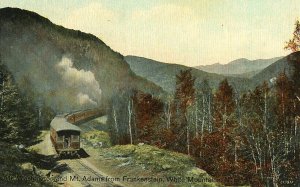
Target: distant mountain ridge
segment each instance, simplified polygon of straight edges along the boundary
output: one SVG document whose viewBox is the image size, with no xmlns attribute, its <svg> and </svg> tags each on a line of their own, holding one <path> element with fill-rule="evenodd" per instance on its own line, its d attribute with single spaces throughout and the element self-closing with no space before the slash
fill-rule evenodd
<svg viewBox="0 0 300 187">
<path fill-rule="evenodd" d="M 266 60 L 270 65 L 263 69 L 255 72 L 248 72 L 253 75 L 247 77 L 247 72 L 243 75 L 239 74 L 231 75 L 225 75 L 213 73 L 209 73 L 198 69 L 176 64 L 171 64 L 160 62 L 153 60 L 141 57 L 133 56 L 126 56 L 125 59 L 132 69 L 136 74 L 149 80 L 160 86 L 165 90 L 170 93 L 174 92 L 176 79 L 176 74 L 181 70 L 192 69 L 192 73 L 196 80 L 196 87 L 200 84 L 202 80 L 207 79 L 213 89 L 217 89 L 221 80 L 227 78 L 232 86 L 239 91 L 247 91 L 253 89 L 257 86 L 262 84 L 265 81 L 272 85 L 275 83 L 274 81 L 279 74 L 285 72 L 289 76 L 293 74 L 294 68 L 291 59 L 295 59 L 292 61 L 300 61 L 300 52 L 296 52 L 289 55 L 285 57 L 279 57 L 271 59 Z M 231 62 L 234 64 L 240 64 L 244 60 L 238 60 Z M 256 63 L 261 60 L 256 60 L 255 64 Z M 245 60 L 250 62 L 251 64 L 252 62 L 248 60 Z M 277 60 L 274 62 L 272 61 Z"/>
<path fill-rule="evenodd" d="M 246 77 L 250 77 L 254 75 L 263 69 L 284 57 L 274 57 L 276 58 L 266 59 L 249 60 L 245 58 L 243 58 L 232 61 L 227 64 L 223 64 L 217 63 L 210 65 L 206 65 L 196 66 L 195 68 L 202 70 L 207 72 L 220 74 L 225 75 L 238 76 L 243 77 L 243 75 Z"/>
<path fill-rule="evenodd" d="M 141 57 L 135 56 L 126 56 L 125 59 L 128 64 L 129 64 L 131 69 L 138 75 L 145 78 L 158 85 L 168 92 L 171 93 L 175 91 L 176 76 L 181 70 L 192 69 L 192 73 L 196 80 L 196 86 L 198 86 L 204 79 L 208 80 L 212 88 L 215 89 L 219 86 L 220 81 L 224 80 L 226 78 L 234 85 L 236 89 L 241 90 L 247 90 L 250 83 L 250 80 L 246 78 L 235 77 L 229 76 L 220 75 L 215 73 L 209 73 L 198 69 L 177 64 L 171 64 L 160 62 L 153 60 Z"/>
</svg>

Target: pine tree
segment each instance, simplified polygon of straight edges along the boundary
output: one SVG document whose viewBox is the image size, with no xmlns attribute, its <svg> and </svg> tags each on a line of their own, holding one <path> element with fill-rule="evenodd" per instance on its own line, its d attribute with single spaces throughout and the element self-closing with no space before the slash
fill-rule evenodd
<svg viewBox="0 0 300 187">
<path fill-rule="evenodd" d="M 0 133 L 2 141 L 10 143 L 19 143 L 28 144 L 35 139 L 38 132 L 37 119 L 37 112 L 35 111 L 34 102 L 30 100 L 26 97 L 21 95 L 14 81 L 12 76 L 6 69 L 5 65 L 0 65 L 1 77 L 2 84 L 1 93 L 0 123 Z"/>
<path fill-rule="evenodd" d="M 233 179 L 234 163 L 234 158 L 235 136 L 234 127 L 236 126 L 235 111 L 235 105 L 233 88 L 229 84 L 226 79 L 220 83 L 219 88 L 215 94 L 213 101 L 213 120 L 214 118 L 212 131 L 207 131 L 204 135 L 202 139 L 198 139 L 194 144 L 204 144 L 198 148 L 199 154 L 196 154 L 200 160 L 200 165 L 205 169 L 210 172 L 219 180 L 227 184 L 234 184 L 228 181 L 229 174 Z"/>
<path fill-rule="evenodd" d="M 230 128 L 234 125 L 234 116 L 235 106 L 233 89 L 229 84 L 226 78 L 225 80 L 221 82 L 218 90 L 215 95 L 214 104 L 214 123 L 217 129 L 222 132 L 223 136 L 224 140 L 226 136 L 226 134 Z"/>
<path fill-rule="evenodd" d="M 177 75 L 176 76 L 176 87 L 173 106 L 172 109 L 172 125 L 171 127 L 176 137 L 174 141 L 173 149 L 177 150 L 177 151 L 190 153 L 190 128 L 188 122 L 187 115 L 188 109 L 193 103 L 195 99 L 195 87 L 194 89 L 195 77 L 194 79 L 191 72 L 191 68 L 187 70 L 181 70 L 179 74 Z"/>
<path fill-rule="evenodd" d="M 165 128 L 161 117 L 163 114 L 163 103 L 158 99 L 153 97 L 152 95 L 143 93 L 139 91 L 136 95 L 134 102 L 136 103 L 135 105 L 135 109 L 134 109 L 137 134 L 137 141 L 149 144 L 154 144 L 159 146 L 163 143 L 161 141 L 164 134 L 161 134 L 163 128 L 164 129 Z"/>
<path fill-rule="evenodd" d="M 293 38 L 291 39 L 287 42 L 286 41 L 286 46 L 283 48 L 291 50 L 294 52 L 299 51 L 300 47 L 300 23 L 298 19 L 295 23 L 295 28 L 293 34 Z"/>
</svg>

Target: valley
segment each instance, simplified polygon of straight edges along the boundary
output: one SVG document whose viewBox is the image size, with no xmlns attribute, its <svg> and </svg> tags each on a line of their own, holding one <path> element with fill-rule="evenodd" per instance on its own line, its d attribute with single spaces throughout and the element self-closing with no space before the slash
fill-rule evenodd
<svg viewBox="0 0 300 187">
<path fill-rule="evenodd" d="M 292 53 L 284 57 L 250 60 L 242 58 L 226 64 L 205 65 L 196 67 L 161 62 L 138 56 L 120 54 L 94 35 L 56 25 L 46 18 L 34 12 L 9 7 L 0 9 L 0 133 L 1 137 L 0 164 L 0 176 L 7 176 L 0 184 L 17 186 L 22 182 L 24 186 L 154 186 L 279 186 L 288 182 L 295 186 L 299 184 L 299 164 L 300 68 L 300 49 L 296 49 L 292 39 L 286 49 L 292 49 Z M 82 148 L 79 152 L 80 158 L 58 157 L 49 138 L 50 123 L 57 116 L 68 114 L 77 113 L 85 122 L 81 124 L 72 122 L 83 131 L 77 142 Z M 105 116 L 88 121 L 80 112 L 92 109 L 102 109 Z M 295 37 L 300 31 L 300 23 L 296 22 Z M 22 181 L 24 175 L 37 180 Z M 63 127 L 67 124 L 61 123 L 57 127 Z M 62 140 L 67 145 L 70 139 Z"/>
</svg>

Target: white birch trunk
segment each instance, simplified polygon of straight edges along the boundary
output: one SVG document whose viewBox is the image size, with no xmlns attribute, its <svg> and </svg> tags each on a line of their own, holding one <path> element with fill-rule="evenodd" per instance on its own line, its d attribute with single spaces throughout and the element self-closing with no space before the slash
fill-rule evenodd
<svg viewBox="0 0 300 187">
<path fill-rule="evenodd" d="M 130 144 L 133 144 L 132 130 L 131 123 L 132 107 L 131 104 L 131 100 L 129 100 L 128 107 L 128 122 L 129 130 L 130 140 Z"/>
<path fill-rule="evenodd" d="M 166 118 L 162 119 L 165 121 L 166 128 L 168 129 L 170 128 L 171 120 L 171 106 L 170 101 L 167 101 L 167 105 L 164 106 L 164 117 Z"/>
<path fill-rule="evenodd" d="M 267 128 L 267 92 L 265 92 L 264 97 L 264 130 L 268 129 Z"/>
<path fill-rule="evenodd" d="M 0 107 L 1 111 L 3 110 L 4 96 L 4 89 L 5 83 L 4 85 L 4 80 L 2 80 L 2 86 L 1 99 L 1 107 L 0 105 L 1 109 Z"/>
<path fill-rule="evenodd" d="M 190 145 L 189 138 L 190 140 L 189 127 L 189 123 L 187 123 L 187 135 L 186 133 L 187 137 L 187 152 L 189 156 L 190 154 Z M 185 113 L 186 122 L 187 121 L 187 117 Z"/>
<path fill-rule="evenodd" d="M 113 106 L 113 117 L 115 125 L 115 127 L 117 135 L 119 134 L 118 124 L 117 119 L 116 112 Z"/>
<path fill-rule="evenodd" d="M 196 100 L 196 104 L 195 117 L 195 137 L 198 138 L 199 137 L 198 128 L 198 103 Z"/>
<path fill-rule="evenodd" d="M 212 120 L 211 111 L 211 97 L 209 93 L 208 106 L 208 115 L 209 119 L 208 124 L 209 122 L 209 126 L 208 129 L 209 127 L 209 132 L 212 132 L 212 123 L 211 118 Z"/>
<path fill-rule="evenodd" d="M 167 116 L 167 128 L 169 129 L 170 128 L 171 118 L 171 105 L 169 100 L 168 102 Z"/>
</svg>

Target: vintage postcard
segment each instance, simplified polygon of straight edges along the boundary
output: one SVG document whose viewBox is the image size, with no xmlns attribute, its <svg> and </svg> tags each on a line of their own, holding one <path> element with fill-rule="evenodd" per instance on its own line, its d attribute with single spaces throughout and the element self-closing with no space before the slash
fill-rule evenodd
<svg viewBox="0 0 300 187">
<path fill-rule="evenodd" d="M 116 186 L 133 187 L 214 186 L 299 187 L 300 183 L 300 9 L 300 0 L 185 0 L 38 0 L 0 0 L 0 186 L 7 187 L 47 186 L 68 187 L 87 187 Z"/>
</svg>

